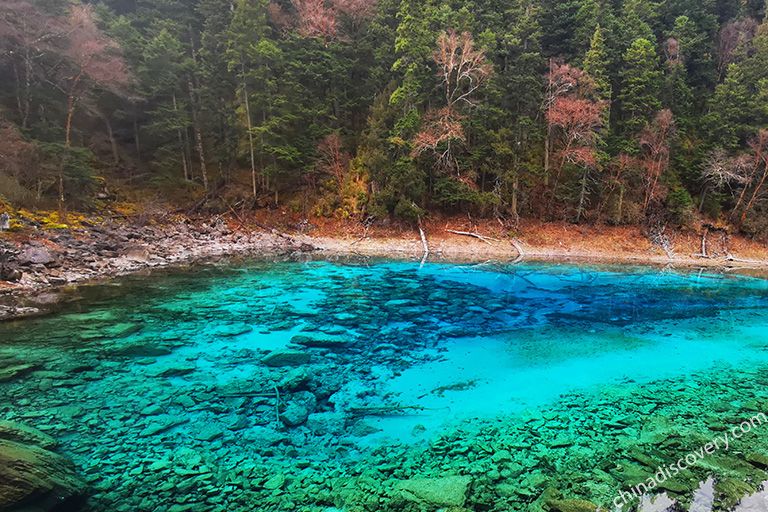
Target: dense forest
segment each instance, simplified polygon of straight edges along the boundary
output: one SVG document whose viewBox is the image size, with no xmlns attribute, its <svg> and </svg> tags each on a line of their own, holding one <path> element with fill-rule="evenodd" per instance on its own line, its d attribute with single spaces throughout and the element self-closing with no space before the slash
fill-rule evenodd
<svg viewBox="0 0 768 512">
<path fill-rule="evenodd" d="M 697 217 L 733 225 L 750 235 L 768 236 L 768 25 L 764 0 L 377 0 L 4 0 L 0 5 L 0 194 L 14 206 L 88 209 L 129 194 L 193 203 L 206 198 L 211 206 L 284 207 L 301 213 L 373 220 L 393 219 L 414 221 L 430 212 L 467 213 L 513 223 L 521 217 L 615 224 L 688 223 Z"/>
</svg>

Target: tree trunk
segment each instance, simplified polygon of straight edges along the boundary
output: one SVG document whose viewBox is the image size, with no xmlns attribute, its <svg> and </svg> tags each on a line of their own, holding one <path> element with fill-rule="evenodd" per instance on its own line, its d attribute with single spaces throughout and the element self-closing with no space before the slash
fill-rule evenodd
<svg viewBox="0 0 768 512">
<path fill-rule="evenodd" d="M 141 163 L 141 146 L 139 130 L 138 121 L 134 111 L 133 125 L 134 137 L 134 145 L 136 153 L 137 160 Z"/>
<path fill-rule="evenodd" d="M 207 192 L 208 188 L 208 179 L 203 142 L 202 130 L 200 126 L 199 119 L 192 80 L 188 79 L 188 85 L 191 104 L 193 127 L 195 138 L 195 144 L 200 164 L 200 169 L 204 187 Z"/>
<path fill-rule="evenodd" d="M 186 146 L 181 128 L 177 128 L 177 133 L 179 142 L 182 159 L 183 176 L 185 181 L 190 181 L 189 165 L 188 167 Z M 172 94 L 172 101 L 174 112 L 178 113 L 178 105 L 176 95 L 174 91 Z"/>
<path fill-rule="evenodd" d="M 76 100 L 74 93 L 69 93 L 67 99 L 67 109 L 65 125 L 65 153 L 59 165 L 58 182 L 58 198 L 59 220 L 62 223 L 66 223 L 66 218 L 67 214 L 65 204 L 65 198 L 64 175 L 67 162 L 69 155 L 69 150 L 71 147 L 71 135 L 73 119 L 75 110 Z"/>
<path fill-rule="evenodd" d="M 251 116 L 250 101 L 247 88 L 247 82 L 245 74 L 245 68 L 243 65 L 243 89 L 244 103 L 246 114 L 246 124 L 248 133 L 249 151 L 251 170 L 252 192 L 255 199 L 257 196 L 257 175 L 255 157 L 255 150 Z"/>
<path fill-rule="evenodd" d="M 113 163 L 117 166 L 120 162 L 118 147 L 117 143 L 115 139 L 111 123 L 108 116 L 103 114 L 104 113 L 99 112 L 99 116 L 101 117 L 104 122 L 108 137 L 110 142 L 113 159 Z"/>
<path fill-rule="evenodd" d="M 577 209 L 576 219 L 576 223 L 579 223 L 583 214 L 586 198 L 587 187 L 588 169 L 585 168 L 582 177 L 581 182 L 581 186 L 579 198 L 579 203 Z"/>
<path fill-rule="evenodd" d="M 745 221 L 749 212 L 752 208 L 761 191 L 763 186 L 765 182 L 768 177 L 768 163 L 766 163 L 762 176 L 759 182 L 755 188 L 750 198 L 741 215 L 739 225 L 741 226 Z"/>
<path fill-rule="evenodd" d="M 516 170 L 513 180 L 512 195 L 511 206 L 512 212 L 514 216 L 516 224 L 519 223 L 518 203 L 519 181 L 519 176 Z"/>
<path fill-rule="evenodd" d="M 624 196 L 625 190 L 623 184 L 620 188 L 618 203 L 617 208 L 617 215 L 616 220 L 617 224 L 621 224 L 623 215 L 623 206 Z"/>
</svg>

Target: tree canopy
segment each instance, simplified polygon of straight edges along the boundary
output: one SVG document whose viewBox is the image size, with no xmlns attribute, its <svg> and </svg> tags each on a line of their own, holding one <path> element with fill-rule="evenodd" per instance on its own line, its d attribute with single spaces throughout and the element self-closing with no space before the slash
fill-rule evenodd
<svg viewBox="0 0 768 512">
<path fill-rule="evenodd" d="M 522 216 L 578 222 L 644 223 L 652 219 L 681 224 L 695 216 L 731 222 L 747 233 L 768 236 L 768 201 L 765 196 L 765 135 L 768 125 L 768 30 L 764 1 L 618 0 L 477 0 L 473 2 L 430 0 L 108 0 L 80 1 L 6 0 L 0 6 L 0 193 L 18 204 L 89 207 L 118 190 L 143 190 L 169 200 L 237 201 L 257 207 L 284 206 L 299 212 L 363 219 L 414 221 L 431 211 L 462 212 L 513 223 Z"/>
</svg>

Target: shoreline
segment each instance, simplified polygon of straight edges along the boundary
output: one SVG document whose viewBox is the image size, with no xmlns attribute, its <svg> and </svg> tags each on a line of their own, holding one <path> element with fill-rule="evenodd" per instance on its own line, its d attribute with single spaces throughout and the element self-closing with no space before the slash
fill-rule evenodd
<svg viewBox="0 0 768 512">
<path fill-rule="evenodd" d="M 59 293 L 77 286 L 104 283 L 114 278 L 148 271 L 211 264 L 229 259 L 310 255 L 330 259 L 339 257 L 385 258 L 466 263 L 498 262 L 503 263 L 539 262 L 561 264 L 623 265 L 688 269 L 710 269 L 722 273 L 735 272 L 768 278 L 768 259 L 736 258 L 729 254 L 708 258 L 679 254 L 672 257 L 647 244 L 634 248 L 640 239 L 633 240 L 615 250 L 604 250 L 605 241 L 598 236 L 591 240 L 588 233 L 580 239 L 557 240 L 561 247 L 530 243 L 540 232 L 526 230 L 527 236 L 504 240 L 498 233 L 476 236 L 480 230 L 466 230 L 457 235 L 429 225 L 423 240 L 415 231 L 367 233 L 361 235 L 329 236 L 321 226 L 318 234 L 285 233 L 265 226 L 257 229 L 233 228 L 224 222 L 195 224 L 187 219 L 180 222 L 138 227 L 123 224 L 106 229 L 59 232 L 37 232 L 33 237 L 17 240 L 0 239 L 0 249 L 15 246 L 16 260 L 35 260 L 19 268 L 25 273 L 18 283 L 0 282 L 0 322 L 45 314 L 60 300 Z M 109 245 L 111 250 L 99 252 L 98 247 Z M 595 248 L 586 251 L 584 244 L 590 244 Z M 429 253 L 425 259 L 425 243 Z"/>
</svg>

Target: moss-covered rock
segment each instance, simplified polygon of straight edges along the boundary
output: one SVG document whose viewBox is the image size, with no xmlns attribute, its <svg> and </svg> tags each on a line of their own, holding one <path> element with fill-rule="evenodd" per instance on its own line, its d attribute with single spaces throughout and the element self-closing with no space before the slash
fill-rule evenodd
<svg viewBox="0 0 768 512">
<path fill-rule="evenodd" d="M 586 500 L 572 499 L 566 499 L 564 500 L 549 500 L 547 504 L 551 512 L 595 512 L 600 508 L 592 502 Z"/>
<path fill-rule="evenodd" d="M 73 464 L 62 456 L 40 447 L 2 439 L 0 443 L 0 510 L 37 510 L 42 511 L 63 510 L 83 500 L 86 488 L 85 484 L 76 473 Z"/>
</svg>

